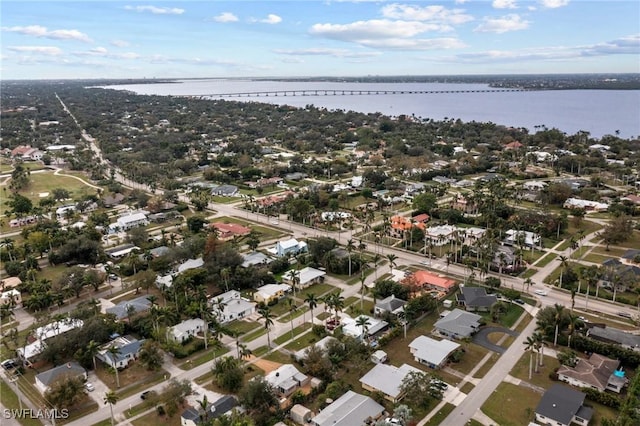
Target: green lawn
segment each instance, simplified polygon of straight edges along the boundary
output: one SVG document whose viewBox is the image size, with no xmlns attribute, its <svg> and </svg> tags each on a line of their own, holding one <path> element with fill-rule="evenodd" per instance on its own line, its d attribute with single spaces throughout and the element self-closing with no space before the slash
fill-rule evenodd
<svg viewBox="0 0 640 426">
<path fill-rule="evenodd" d="M 441 425 L 447 416 L 455 409 L 454 405 L 449 403 L 445 403 L 445 404 L 429 421 L 424 424 L 430 426 L 436 426 Z"/>
<path fill-rule="evenodd" d="M 554 253 L 548 253 L 548 254 L 541 258 L 535 265 L 536 267 L 540 267 L 541 268 L 545 266 L 555 259 L 558 256 Z"/>
<path fill-rule="evenodd" d="M 20 406 L 17 395 L 15 394 L 13 390 L 4 380 L 0 380 L 0 393 L 2 401 L 3 406 L 8 409 L 19 409 Z M 40 421 L 34 418 L 29 418 L 28 417 L 19 419 L 19 423 L 24 426 L 40 426 L 42 425 Z"/>
<path fill-rule="evenodd" d="M 530 357 L 528 352 L 524 352 L 524 344 L 523 347 L 523 354 L 511 371 L 510 374 L 515 377 L 532 384 L 547 389 L 553 384 L 556 383 L 549 378 L 549 374 L 560 365 L 557 359 L 553 357 L 545 355 L 544 358 L 543 365 L 539 367 L 538 373 L 535 372 L 535 365 L 532 367 L 532 377 L 529 381 L 529 367 Z M 533 357 L 533 363 L 535 364 L 536 360 L 536 354 L 534 350 Z"/>
<path fill-rule="evenodd" d="M 497 388 L 481 408 L 484 413 L 495 421 L 501 426 L 520 426 L 525 425 L 534 420 L 534 411 L 543 395 L 537 393 L 530 389 L 503 382 Z"/>
<path fill-rule="evenodd" d="M 280 345 L 286 342 L 291 339 L 292 335 L 291 332 L 290 327 L 288 331 L 272 341 L 279 345 Z M 293 331 L 294 338 L 300 334 L 310 329 L 312 324 L 306 323 L 294 328 Z"/>
<path fill-rule="evenodd" d="M 250 322 L 245 320 L 236 320 L 230 324 L 227 328 L 237 334 L 242 335 L 251 332 L 260 327 L 260 324 L 254 322 Z"/>
</svg>

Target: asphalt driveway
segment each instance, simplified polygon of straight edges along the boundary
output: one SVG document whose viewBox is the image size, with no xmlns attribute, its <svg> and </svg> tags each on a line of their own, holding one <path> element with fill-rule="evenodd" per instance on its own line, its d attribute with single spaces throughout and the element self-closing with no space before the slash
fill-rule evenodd
<svg viewBox="0 0 640 426">
<path fill-rule="evenodd" d="M 489 334 L 498 332 L 507 334 L 515 337 L 519 335 L 519 333 L 515 331 L 505 327 L 484 327 L 474 335 L 472 341 L 477 344 L 496 353 L 503 354 L 507 348 L 502 347 L 498 345 L 491 343 L 488 338 Z"/>
</svg>

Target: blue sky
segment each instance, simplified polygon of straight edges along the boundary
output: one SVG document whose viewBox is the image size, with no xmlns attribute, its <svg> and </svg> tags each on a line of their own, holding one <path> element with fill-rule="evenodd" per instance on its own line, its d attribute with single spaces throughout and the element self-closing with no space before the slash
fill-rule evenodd
<svg viewBox="0 0 640 426">
<path fill-rule="evenodd" d="M 6 79 L 113 78 L 159 78 L 408 75 L 640 72 L 640 1 L 545 0 L 525 1 L 514 0 L 396 1 L 299 0 L 295 1 L 104 1 L 86 0 L 81 2 L 59 1 L 4 0 L 0 3 L 1 77 Z"/>
</svg>

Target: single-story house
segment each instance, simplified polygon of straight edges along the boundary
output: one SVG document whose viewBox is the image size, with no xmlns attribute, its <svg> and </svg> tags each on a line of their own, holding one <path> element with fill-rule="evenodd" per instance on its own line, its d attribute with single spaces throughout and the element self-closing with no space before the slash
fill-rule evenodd
<svg viewBox="0 0 640 426">
<path fill-rule="evenodd" d="M 587 359 L 579 358 L 574 368 L 566 365 L 561 365 L 557 372 L 558 376 L 558 380 L 565 382 L 573 386 L 580 387 L 584 387 L 596 389 L 601 392 L 605 390 L 609 390 L 613 392 L 620 393 L 622 389 L 626 384 L 627 380 L 624 376 L 624 372 L 617 370 L 621 361 L 609 358 L 599 354 L 594 353 Z"/>
<path fill-rule="evenodd" d="M 183 343 L 190 339 L 191 337 L 196 335 L 200 332 L 203 332 L 205 327 L 205 323 L 202 319 L 198 318 L 191 319 L 185 320 L 169 328 L 168 335 L 174 342 Z"/>
<path fill-rule="evenodd" d="M 241 237 L 250 234 L 251 229 L 236 223 L 228 223 L 216 222 L 209 225 L 211 228 L 215 229 L 218 235 L 218 239 L 222 241 L 226 241 L 231 240 L 236 237 Z"/>
<path fill-rule="evenodd" d="M 0 290 L 4 291 L 10 289 L 14 288 L 21 284 L 22 282 L 20 278 L 18 277 L 8 277 L 1 280 L 0 281 Z"/>
<path fill-rule="evenodd" d="M 352 318 L 346 315 L 343 315 L 340 320 L 343 327 L 343 333 L 360 340 L 364 339 L 366 337 L 373 336 L 387 328 L 389 324 L 385 321 L 365 315 L 361 315 L 356 318 Z M 366 317 L 367 321 L 366 325 L 358 325 L 358 319 Z"/>
<path fill-rule="evenodd" d="M 242 267 L 247 268 L 251 266 L 262 265 L 267 265 L 271 263 L 274 259 L 268 256 L 261 252 L 256 251 L 254 252 L 242 255 L 243 259 Z"/>
<path fill-rule="evenodd" d="M 399 298 L 396 298 L 393 294 L 383 299 L 376 301 L 376 304 L 374 308 L 374 316 L 381 316 L 387 313 L 396 315 L 404 311 L 404 307 L 407 302 Z"/>
<path fill-rule="evenodd" d="M 231 290 L 220 295 L 214 297 L 209 300 L 210 305 L 212 306 L 212 312 L 217 316 L 219 323 L 226 323 L 237 319 L 241 319 L 252 315 L 256 310 L 256 304 L 248 300 L 241 297 L 241 293 L 235 290 Z"/>
<path fill-rule="evenodd" d="M 307 251 L 307 243 L 303 241 L 299 241 L 293 238 L 291 239 L 277 242 L 275 248 L 275 254 L 280 257 L 287 256 L 293 256 Z"/>
<path fill-rule="evenodd" d="M 87 373 L 85 369 L 76 362 L 72 361 L 45 371 L 35 376 L 35 384 L 42 394 L 46 393 L 50 388 L 53 385 L 58 382 L 72 378 L 79 378 L 84 382 L 87 378 Z"/>
<path fill-rule="evenodd" d="M 145 226 L 149 224 L 146 213 L 141 212 L 131 212 L 127 214 L 118 218 L 115 223 L 110 224 L 109 227 L 112 232 L 121 231 L 126 231 L 133 228 L 141 226 Z"/>
<path fill-rule="evenodd" d="M 122 258 L 126 256 L 130 253 L 134 251 L 138 251 L 141 249 L 133 244 L 125 244 L 120 246 L 105 250 L 106 254 L 113 259 L 118 259 Z"/>
<path fill-rule="evenodd" d="M 311 347 L 315 347 L 320 349 L 324 352 L 326 352 L 328 344 L 333 341 L 338 342 L 340 341 L 332 336 L 325 336 L 324 338 L 306 348 L 300 350 L 296 352 L 293 356 L 295 360 L 299 361 L 305 359 L 307 355 L 308 351 Z"/>
<path fill-rule="evenodd" d="M 602 342 L 616 344 L 628 349 L 636 351 L 640 351 L 640 335 L 635 335 L 616 328 L 606 326 L 604 327 L 598 327 L 594 326 L 587 331 L 586 335 L 591 338 Z"/>
<path fill-rule="evenodd" d="M 562 385 L 558 384 L 553 384 L 544 394 L 535 411 L 535 420 L 541 424 L 559 426 L 568 426 L 573 423 L 585 426 L 587 426 L 593 414 L 593 410 L 589 407 L 584 406 L 585 394 Z"/>
<path fill-rule="evenodd" d="M 34 335 L 36 338 L 44 341 L 48 339 L 65 333 L 69 331 L 77 328 L 81 328 L 84 324 L 83 320 L 72 318 L 67 318 L 57 321 L 53 322 L 43 326 L 36 328 Z"/>
<path fill-rule="evenodd" d="M 442 367 L 446 362 L 451 353 L 458 349 L 460 346 L 459 344 L 445 339 L 441 340 L 437 340 L 424 336 L 417 336 L 409 345 L 410 351 L 416 361 L 435 369 Z"/>
<path fill-rule="evenodd" d="M 32 362 L 39 354 L 43 352 L 46 347 L 46 343 L 39 339 L 16 349 L 16 352 L 19 358 L 25 362 L 28 363 Z"/>
<path fill-rule="evenodd" d="M 22 306 L 22 301 L 21 294 L 18 290 L 14 289 L 10 289 L 1 293 L 0 294 L 0 305 L 12 304 L 15 306 Z"/>
<path fill-rule="evenodd" d="M 379 392 L 383 394 L 386 399 L 395 404 L 404 396 L 401 392 L 401 386 L 403 381 L 410 373 L 414 372 L 421 373 L 421 370 L 407 364 L 397 367 L 390 365 L 380 363 L 377 364 L 359 380 L 363 388 L 371 392 Z"/>
<path fill-rule="evenodd" d="M 321 411 L 318 415 L 311 419 L 311 424 L 315 426 L 347 426 L 362 425 L 370 419 L 376 420 L 382 416 L 385 412 L 385 408 L 369 397 L 354 392 L 350 390 Z"/>
<path fill-rule="evenodd" d="M 413 273 L 404 279 L 401 284 L 410 288 L 414 291 L 418 292 L 432 290 L 442 291 L 447 293 L 453 290 L 456 285 L 456 281 L 452 279 L 423 270 L 420 270 Z"/>
<path fill-rule="evenodd" d="M 285 284 L 267 284 L 257 288 L 253 295 L 253 298 L 256 303 L 261 303 L 268 304 L 272 302 L 280 299 L 284 297 L 286 293 L 290 291 L 291 287 Z"/>
<path fill-rule="evenodd" d="M 470 337 L 473 334 L 478 331 L 481 324 L 482 317 L 476 314 L 464 311 L 456 308 L 444 317 L 438 320 L 435 324 L 435 328 L 440 335 L 456 339 L 462 339 Z"/>
<path fill-rule="evenodd" d="M 238 194 L 239 190 L 237 186 L 233 185 L 221 185 L 216 187 L 211 190 L 211 195 L 223 196 L 230 197 L 235 196 Z"/>
<path fill-rule="evenodd" d="M 122 301 L 117 304 L 116 305 L 106 309 L 106 313 L 115 315 L 117 320 L 122 320 L 127 318 L 131 315 L 134 315 L 138 313 L 145 312 L 151 308 L 151 302 L 147 296 L 141 296 L 131 300 L 126 301 Z"/>
<path fill-rule="evenodd" d="M 122 369 L 127 367 L 131 362 L 138 358 L 142 346 L 146 339 L 138 340 L 128 334 L 127 336 L 117 336 L 111 341 L 101 347 L 96 357 L 112 368 Z M 108 349 L 112 347 L 115 347 L 119 349 L 118 353 L 112 354 Z"/>
<path fill-rule="evenodd" d="M 541 247 L 541 236 L 535 233 L 527 231 L 522 231 L 510 229 L 505 232 L 505 237 L 503 241 L 504 244 L 514 246 L 519 246 L 522 242 L 522 246 L 530 248 L 535 247 Z"/>
<path fill-rule="evenodd" d="M 204 261 L 202 257 L 195 259 L 189 259 L 178 266 L 177 271 L 178 275 L 179 274 L 188 270 L 193 269 L 200 268 L 204 266 Z"/>
<path fill-rule="evenodd" d="M 458 304 L 464 306 L 467 311 L 481 311 L 483 312 L 490 311 L 491 307 L 497 302 L 497 295 L 488 295 L 485 288 L 481 287 L 468 287 L 466 286 L 461 288 L 461 293 L 456 295 L 458 302 Z"/>
<path fill-rule="evenodd" d="M 575 198 L 569 198 L 564 202 L 563 207 L 567 209 L 582 209 L 588 211 L 604 211 L 608 210 L 609 206 L 608 204 L 594 201 Z"/>
<path fill-rule="evenodd" d="M 209 420 L 215 419 L 229 412 L 238 405 L 237 399 L 231 395 L 225 395 L 206 406 L 207 414 L 204 416 Z M 196 426 L 204 422 L 200 412 L 197 408 L 189 407 L 183 411 L 181 415 L 181 426 Z"/>
<path fill-rule="evenodd" d="M 298 289 L 303 289 L 312 285 L 313 284 L 322 282 L 327 272 L 310 267 L 306 267 L 299 270 L 293 269 L 286 272 L 282 276 L 283 282 L 284 282 L 292 286 L 293 282 L 293 278 L 298 274 L 299 281 L 296 287 Z"/>
<path fill-rule="evenodd" d="M 291 364 L 284 364 L 272 371 L 265 376 L 265 381 L 270 384 L 274 391 L 281 397 L 286 397 L 292 394 L 297 389 L 306 385 L 310 382 L 310 377 L 298 371 L 296 367 Z"/>
</svg>

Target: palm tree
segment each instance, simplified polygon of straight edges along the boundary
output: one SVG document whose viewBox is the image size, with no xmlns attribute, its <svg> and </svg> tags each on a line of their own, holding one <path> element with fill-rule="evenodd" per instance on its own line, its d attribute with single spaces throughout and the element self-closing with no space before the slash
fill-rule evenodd
<svg viewBox="0 0 640 426">
<path fill-rule="evenodd" d="M 365 283 L 366 277 L 364 273 L 364 269 L 369 265 L 363 264 L 361 266 L 361 271 L 360 278 L 361 286 L 360 293 L 361 291 L 360 302 L 360 310 L 363 311 L 363 303 L 365 291 Z"/>
<path fill-rule="evenodd" d="M 562 288 L 563 280 L 563 273 L 566 268 L 567 268 L 568 264 L 568 259 L 565 255 L 561 255 L 557 258 L 560 262 L 560 268 L 559 287 Z"/>
<path fill-rule="evenodd" d="M 369 327 L 371 324 L 368 317 L 362 315 L 357 318 L 355 323 L 362 331 L 363 340 L 367 338 L 368 334 Z"/>
<path fill-rule="evenodd" d="M 527 291 L 533 283 L 534 282 L 530 279 L 532 278 L 527 277 L 523 282 L 523 293 L 526 285 Z"/>
<path fill-rule="evenodd" d="M 533 337 L 536 342 L 536 350 L 539 351 L 539 361 L 536 366 L 536 372 L 538 372 L 538 365 L 541 366 L 544 364 L 544 347 L 546 344 L 544 337 L 544 334 L 540 332 L 534 332 Z"/>
<path fill-rule="evenodd" d="M 355 246 L 355 242 L 352 238 L 347 241 L 346 250 L 348 251 L 349 261 L 349 276 L 353 275 L 352 274 L 352 262 L 351 255 L 352 251 L 356 248 Z"/>
<path fill-rule="evenodd" d="M 94 372 L 96 369 L 96 356 L 99 350 L 100 346 L 96 341 L 92 340 L 87 344 L 87 346 L 85 350 L 88 355 L 92 357 Z"/>
<path fill-rule="evenodd" d="M 387 260 L 389 261 L 390 273 L 393 274 L 393 269 L 396 265 L 396 262 L 395 262 L 398 258 L 395 254 L 391 253 L 386 256 Z"/>
<path fill-rule="evenodd" d="M 264 321 L 264 328 L 266 329 L 268 341 L 268 350 L 272 349 L 271 348 L 270 334 L 270 330 L 274 323 L 273 320 L 272 314 L 268 306 L 263 308 L 262 308 L 258 311 Z"/>
<path fill-rule="evenodd" d="M 305 300 L 304 298 L 304 303 L 306 303 L 309 305 L 311 313 L 311 320 L 312 324 L 314 323 L 314 319 L 313 310 L 318 305 L 319 299 L 316 297 L 314 293 L 308 293 L 307 292 Z"/>
<path fill-rule="evenodd" d="M 239 343 L 241 344 L 237 344 L 238 354 L 238 358 L 240 359 L 244 359 L 249 357 L 252 355 L 252 351 L 244 344 Z"/>
<path fill-rule="evenodd" d="M 336 317 L 335 318 L 336 322 L 340 321 L 339 320 L 339 312 L 343 311 L 344 305 L 344 297 L 339 294 L 341 293 L 337 292 L 333 294 L 332 294 L 330 298 L 331 300 L 331 305 L 335 312 Z"/>
<path fill-rule="evenodd" d="M 300 271 L 295 269 L 293 269 L 289 271 L 289 275 L 291 282 L 291 286 L 293 294 L 293 297 L 295 297 L 295 291 L 297 286 L 299 286 L 300 282 Z"/>
<path fill-rule="evenodd" d="M 201 422 L 205 422 L 208 420 L 209 414 L 208 408 L 209 402 L 206 394 L 205 393 L 202 400 L 197 400 L 196 402 L 198 403 L 200 410 L 199 416 Z"/>
<path fill-rule="evenodd" d="M 295 301 L 291 298 L 287 298 L 287 303 L 289 310 L 290 321 L 291 329 L 291 339 L 293 340 L 295 336 L 294 337 L 293 319 L 294 315 L 293 314 L 297 309 L 298 308 L 295 303 Z"/>
<path fill-rule="evenodd" d="M 111 417 L 111 425 L 114 426 L 115 422 L 113 411 L 113 405 L 116 404 L 119 398 L 117 394 L 112 391 L 110 391 L 105 394 L 103 401 L 104 399 L 104 401 L 105 406 L 107 403 L 110 407 Z"/>
<path fill-rule="evenodd" d="M 110 345 L 112 346 L 108 347 L 107 352 L 112 356 L 110 357 L 113 362 L 113 368 L 115 372 L 117 388 L 120 388 L 118 369 L 117 362 L 117 358 L 119 354 L 120 356 L 120 348 L 114 345 Z"/>
<path fill-rule="evenodd" d="M 530 352 L 529 373 L 529 380 L 531 380 L 532 376 L 533 353 L 533 351 L 536 345 L 536 340 L 532 337 L 534 336 L 528 336 L 523 344 L 527 345 L 526 346 L 525 351 L 529 351 Z"/>
<path fill-rule="evenodd" d="M 555 309 L 554 316 L 555 331 L 554 338 L 554 347 L 558 346 L 557 345 L 557 341 L 559 330 L 560 325 L 563 319 L 564 310 L 564 306 L 555 303 L 554 308 Z"/>
</svg>

